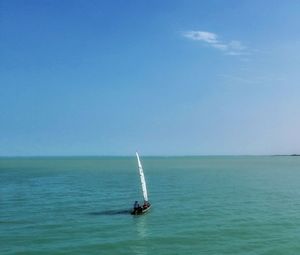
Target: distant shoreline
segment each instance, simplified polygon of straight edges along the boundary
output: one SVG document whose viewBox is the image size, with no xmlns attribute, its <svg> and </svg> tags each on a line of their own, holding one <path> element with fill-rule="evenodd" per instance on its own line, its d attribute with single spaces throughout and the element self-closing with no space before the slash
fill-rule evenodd
<svg viewBox="0 0 300 255">
<path fill-rule="evenodd" d="M 300 154 L 294 154 L 286 155 L 282 154 L 284 155 L 272 155 L 275 156 L 292 156 L 290 157 L 296 156 L 300 156 Z"/>
</svg>

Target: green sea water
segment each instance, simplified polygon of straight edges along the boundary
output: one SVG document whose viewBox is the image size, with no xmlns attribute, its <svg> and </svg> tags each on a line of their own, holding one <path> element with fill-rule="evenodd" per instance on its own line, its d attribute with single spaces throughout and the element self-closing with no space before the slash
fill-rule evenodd
<svg viewBox="0 0 300 255">
<path fill-rule="evenodd" d="M 300 254 L 300 157 L 271 157 L 142 157 L 149 193 L 150 200 L 153 206 L 148 214 L 141 216 L 132 216 L 128 212 L 135 200 L 142 199 L 136 160 L 134 157 L 8 158 L 0 158 L 0 254 L 97 254 L 110 255 L 120 254 L 141 255 L 154 254 L 266 254 Z"/>
</svg>

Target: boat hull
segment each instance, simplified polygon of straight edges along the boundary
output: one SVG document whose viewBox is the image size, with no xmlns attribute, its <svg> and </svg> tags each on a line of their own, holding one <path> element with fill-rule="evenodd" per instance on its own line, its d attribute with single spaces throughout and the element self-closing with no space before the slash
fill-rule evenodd
<svg viewBox="0 0 300 255">
<path fill-rule="evenodd" d="M 152 205 L 148 206 L 148 207 L 144 209 L 142 208 L 135 209 L 130 213 L 133 215 L 142 215 L 146 213 L 150 210 L 151 206 Z"/>
</svg>

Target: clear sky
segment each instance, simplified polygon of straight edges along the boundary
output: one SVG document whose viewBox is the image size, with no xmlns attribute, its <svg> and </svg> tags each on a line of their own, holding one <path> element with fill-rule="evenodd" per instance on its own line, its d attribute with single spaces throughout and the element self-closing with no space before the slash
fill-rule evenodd
<svg viewBox="0 0 300 255">
<path fill-rule="evenodd" d="M 133 155 L 136 149 L 143 155 L 273 154 L 300 153 L 300 1 L 263 1 L 259 0 L 239 1 L 163 1 L 29 0 L 0 0 L 0 155 Z"/>
</svg>

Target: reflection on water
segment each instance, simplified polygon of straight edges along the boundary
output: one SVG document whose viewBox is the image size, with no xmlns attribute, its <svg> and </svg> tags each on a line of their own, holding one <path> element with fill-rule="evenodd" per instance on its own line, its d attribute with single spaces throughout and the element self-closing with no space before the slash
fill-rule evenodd
<svg viewBox="0 0 300 255">
<path fill-rule="evenodd" d="M 147 227 L 147 219 L 146 215 L 144 216 L 139 216 L 136 221 L 136 227 L 138 235 L 141 238 L 139 239 L 143 239 L 147 237 L 148 236 Z"/>
<path fill-rule="evenodd" d="M 147 243 L 148 233 L 147 215 L 142 215 L 140 216 L 134 216 L 135 221 L 136 231 L 138 238 L 138 240 L 137 245 L 133 246 L 133 250 L 134 254 L 139 255 L 146 255 L 150 254 L 148 251 L 149 247 Z"/>
</svg>

